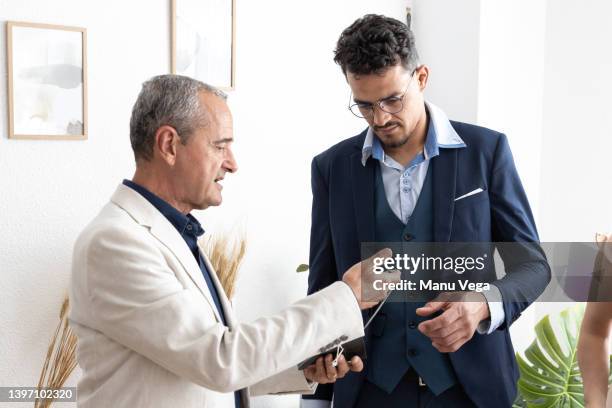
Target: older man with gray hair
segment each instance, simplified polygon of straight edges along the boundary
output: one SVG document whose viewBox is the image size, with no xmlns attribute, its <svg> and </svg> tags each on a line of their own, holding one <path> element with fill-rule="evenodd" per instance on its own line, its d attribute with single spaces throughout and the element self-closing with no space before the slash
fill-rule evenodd
<svg viewBox="0 0 612 408">
<path fill-rule="evenodd" d="M 136 171 L 132 180 L 124 180 L 101 211 L 79 236 L 74 251 L 70 299 L 72 307 L 70 322 L 78 338 L 78 362 L 84 373 L 78 385 L 78 404 L 83 407 L 249 407 L 249 395 L 290 392 L 299 393 L 312 392 L 317 383 L 333 382 L 351 370 L 360 371 L 364 365 L 357 356 L 349 362 L 341 358 L 333 365 L 331 355 L 300 372 L 295 365 L 331 344 L 337 344 L 363 335 L 362 310 L 376 303 L 361 301 L 361 263 L 347 270 L 343 280 L 302 300 L 274 315 L 248 323 L 236 323 L 228 300 L 208 259 L 198 248 L 197 240 L 205 231 L 190 211 L 221 204 L 222 178 L 238 169 L 233 152 L 232 118 L 223 93 L 194 79 L 172 75 L 162 75 L 145 82 L 133 109 L 130 127 L 130 138 L 136 161 Z M 372 268 L 363 268 L 369 274 Z"/>
</svg>

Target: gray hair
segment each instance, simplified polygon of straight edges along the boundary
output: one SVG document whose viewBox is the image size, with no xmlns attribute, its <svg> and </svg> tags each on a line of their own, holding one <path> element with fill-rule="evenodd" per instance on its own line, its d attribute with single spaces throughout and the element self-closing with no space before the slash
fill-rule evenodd
<svg viewBox="0 0 612 408">
<path fill-rule="evenodd" d="M 227 95 L 218 89 L 202 82 L 185 76 L 175 75 L 158 75 L 143 83 L 140 93 L 133 107 L 130 123 L 130 140 L 136 161 L 142 159 L 149 161 L 153 156 L 153 148 L 155 141 L 155 133 L 161 126 L 166 125 L 173 127 L 179 135 L 182 144 L 186 144 L 189 138 L 195 130 L 206 125 L 208 121 L 206 109 L 200 106 L 199 92 L 210 92 L 226 101 Z"/>
</svg>

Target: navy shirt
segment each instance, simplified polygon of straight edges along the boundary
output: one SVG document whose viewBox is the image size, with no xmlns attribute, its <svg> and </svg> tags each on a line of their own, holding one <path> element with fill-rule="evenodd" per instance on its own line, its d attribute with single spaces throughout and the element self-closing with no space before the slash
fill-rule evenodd
<svg viewBox="0 0 612 408">
<path fill-rule="evenodd" d="M 167 202 L 145 188 L 129 180 L 125 179 L 122 183 L 131 188 L 140 194 L 146 199 L 159 211 L 163 214 L 182 236 L 191 251 L 199 265 L 205 280 L 224 325 L 227 325 L 221 304 L 219 295 L 197 245 L 198 238 L 203 235 L 205 231 L 195 217 L 190 214 L 185 215 L 179 211 Z M 236 390 L 235 395 L 236 407 L 240 408 L 240 394 Z"/>
</svg>

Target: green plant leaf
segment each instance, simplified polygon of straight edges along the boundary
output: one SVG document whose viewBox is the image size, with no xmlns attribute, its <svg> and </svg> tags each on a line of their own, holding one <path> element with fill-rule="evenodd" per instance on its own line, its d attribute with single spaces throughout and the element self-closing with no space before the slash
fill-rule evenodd
<svg viewBox="0 0 612 408">
<path fill-rule="evenodd" d="M 308 271 L 309 269 L 309 265 L 305 264 L 300 264 L 295 271 L 299 273 Z"/>
<path fill-rule="evenodd" d="M 579 305 L 566 310 L 555 316 L 546 316 L 539 321 L 535 328 L 536 338 L 526 350 L 524 359 L 518 352 L 516 356 L 521 376 L 517 384 L 521 394 L 513 406 L 517 407 L 540 408 L 576 408 L 585 407 L 582 380 L 577 361 L 576 350 L 580 326 L 584 312 L 584 305 Z"/>
<path fill-rule="evenodd" d="M 527 408 L 527 404 L 526 402 L 520 393 L 517 396 L 517 397 L 512 406 L 512 408 Z"/>
</svg>

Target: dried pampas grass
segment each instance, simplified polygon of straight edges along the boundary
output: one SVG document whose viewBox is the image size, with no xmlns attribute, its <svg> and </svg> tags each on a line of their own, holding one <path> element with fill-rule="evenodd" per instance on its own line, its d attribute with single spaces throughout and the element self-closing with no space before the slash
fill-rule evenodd
<svg viewBox="0 0 612 408">
<path fill-rule="evenodd" d="M 48 349 L 45 361 L 42 369 L 37 388 L 40 390 L 45 388 L 56 389 L 61 388 L 64 384 L 77 365 L 76 358 L 76 350 L 77 340 L 68 323 L 69 298 L 66 296 L 62 304 L 59 317 L 60 319 Z M 35 408 L 44 408 L 49 407 L 52 403 L 54 399 L 37 399 L 34 404 Z"/>
<path fill-rule="evenodd" d="M 221 234 L 211 235 L 200 244 L 202 248 L 208 256 L 226 294 L 229 299 L 233 298 L 238 271 L 245 255 L 247 244 L 244 229 L 236 233 L 233 239 L 227 234 Z"/>
</svg>

